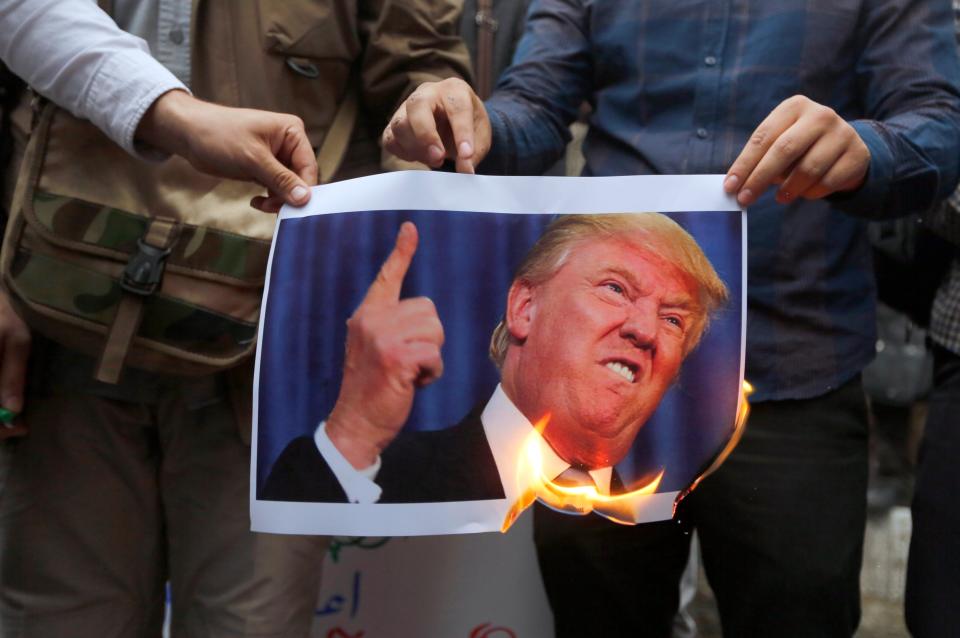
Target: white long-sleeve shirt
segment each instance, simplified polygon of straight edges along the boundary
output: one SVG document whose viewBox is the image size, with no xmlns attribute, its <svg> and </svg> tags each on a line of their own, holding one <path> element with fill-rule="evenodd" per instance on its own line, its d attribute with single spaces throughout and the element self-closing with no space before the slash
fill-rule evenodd
<svg viewBox="0 0 960 638">
<path fill-rule="evenodd" d="M 91 0 L 0 0 L 0 59 L 38 92 L 80 118 L 88 119 L 128 152 L 140 156 L 134 145 L 134 134 L 144 113 L 159 96 L 173 89 L 186 89 L 186 85 L 152 56 L 144 39 L 125 32 Z M 182 21 L 182 10 L 164 13 L 154 9 L 132 11 L 133 2 L 118 2 L 118 14 L 125 14 L 133 23 L 158 25 L 157 19 Z M 189 40 L 184 53 L 176 48 L 170 59 L 187 61 L 186 74 L 189 75 Z M 189 38 L 188 26 L 182 28 L 182 37 Z M 167 3 L 176 7 L 185 3 Z"/>
</svg>

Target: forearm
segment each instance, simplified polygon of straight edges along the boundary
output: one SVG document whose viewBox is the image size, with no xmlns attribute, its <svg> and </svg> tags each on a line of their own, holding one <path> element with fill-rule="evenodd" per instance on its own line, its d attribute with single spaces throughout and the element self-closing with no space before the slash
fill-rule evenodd
<svg viewBox="0 0 960 638">
<path fill-rule="evenodd" d="M 853 215 L 875 219 L 889 218 L 909 214 L 921 214 L 931 211 L 941 200 L 949 195 L 960 178 L 960 112 L 955 105 L 947 103 L 928 112 L 917 110 L 904 116 L 883 121 L 871 120 L 856 120 L 853 125 L 870 150 L 871 158 L 870 168 L 864 185 L 854 193 L 835 195 L 834 202 L 837 207 Z"/>
<path fill-rule="evenodd" d="M 39 93 L 81 118 L 88 119 L 128 152 L 135 153 L 134 138 L 142 117 L 158 97 L 173 89 L 187 90 L 185 86 L 151 56 L 143 40 L 121 31 L 108 16 L 89 0 L 0 0 L 0 33 L 6 34 L 0 40 L 0 58 Z"/>
<path fill-rule="evenodd" d="M 541 0 L 532 4 L 524 35 L 518 45 L 513 65 L 502 76 L 496 90 L 486 104 L 491 123 L 493 141 L 490 153 L 480 167 L 481 172 L 503 174 L 539 174 L 548 168 L 561 156 L 570 137 L 568 126 L 576 119 L 581 103 L 590 97 L 592 90 L 591 54 L 588 34 L 588 13 L 581 0 Z"/>
<path fill-rule="evenodd" d="M 528 101 L 509 96 L 496 94 L 485 104 L 490 121 L 492 138 L 490 152 L 478 168 L 478 173 L 502 175 L 539 175 L 548 169 L 561 157 L 570 138 L 568 122 L 555 116 L 550 110 L 537 108 Z"/>
<path fill-rule="evenodd" d="M 847 212 L 860 216 L 878 218 L 926 212 L 951 193 L 960 176 L 960 65 L 957 58 L 952 17 L 947 0 L 912 1 L 897 3 L 872 0 L 864 18 L 868 37 L 859 66 L 866 117 L 852 123 L 870 150 L 871 160 L 866 182 L 856 192 L 835 197 L 836 205 Z"/>
</svg>

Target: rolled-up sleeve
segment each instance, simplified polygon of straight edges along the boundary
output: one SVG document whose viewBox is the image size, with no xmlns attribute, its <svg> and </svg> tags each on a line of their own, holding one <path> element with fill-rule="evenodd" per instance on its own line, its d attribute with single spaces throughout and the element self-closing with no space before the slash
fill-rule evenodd
<svg viewBox="0 0 960 638">
<path fill-rule="evenodd" d="M 39 93 L 78 117 L 89 120 L 129 153 L 146 158 L 156 158 L 156 153 L 135 146 L 134 135 L 142 117 L 157 98 L 170 90 L 187 88 L 177 78 L 151 56 L 145 41 L 121 30 L 95 3 L 88 0 L 0 0 L 0 57 L 7 66 Z"/>
</svg>

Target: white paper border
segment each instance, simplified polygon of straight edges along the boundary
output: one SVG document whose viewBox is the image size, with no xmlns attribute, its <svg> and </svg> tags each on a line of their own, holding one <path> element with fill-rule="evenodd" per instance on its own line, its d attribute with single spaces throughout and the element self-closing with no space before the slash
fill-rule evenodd
<svg viewBox="0 0 960 638">
<path fill-rule="evenodd" d="M 741 211 L 742 218 L 742 283 L 740 381 L 743 385 L 746 337 L 747 262 L 747 225 L 744 209 L 722 189 L 723 175 L 583 177 L 518 177 L 482 176 L 424 171 L 400 171 L 313 187 L 310 202 L 302 208 L 282 207 L 275 231 L 284 220 L 324 214 L 384 210 L 426 210 L 529 214 L 582 214 L 646 212 Z M 312 503 L 256 500 L 259 383 L 263 321 L 259 325 L 253 389 L 253 421 L 251 443 L 250 496 L 251 530 L 271 533 L 376 536 L 406 536 L 499 531 L 510 504 L 505 499 L 448 503 L 378 504 Z M 678 491 L 650 495 L 642 504 L 644 522 L 671 519 Z M 266 316 L 273 258 L 278 232 L 274 233 L 267 270 L 261 316 Z"/>
<path fill-rule="evenodd" d="M 430 210 L 538 214 L 558 214 L 634 212 L 742 211 L 733 196 L 722 190 L 722 175 L 667 176 L 565 177 L 520 177 L 482 176 L 423 171 L 400 171 L 340 182 L 314 188 L 310 202 L 302 208 L 282 207 L 280 219 L 295 218 L 350 211 L 401 210 Z M 357 188 L 361 179 L 365 187 Z M 584 188 L 587 179 L 591 188 Z"/>
</svg>

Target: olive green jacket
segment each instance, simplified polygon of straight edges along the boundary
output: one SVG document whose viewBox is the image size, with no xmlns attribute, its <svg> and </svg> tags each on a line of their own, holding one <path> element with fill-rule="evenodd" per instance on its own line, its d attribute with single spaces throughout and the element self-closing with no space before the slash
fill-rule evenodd
<svg viewBox="0 0 960 638">
<path fill-rule="evenodd" d="M 359 92 L 360 118 L 355 129 L 355 142 L 342 169 L 351 176 L 373 169 L 371 158 L 379 166 L 379 151 L 371 146 L 396 108 L 420 83 L 457 76 L 469 77 L 469 54 L 456 32 L 462 2 L 458 0 L 194 0 L 192 31 L 193 55 L 191 88 L 198 97 L 226 105 L 293 113 L 302 118 L 314 148 L 321 146 L 339 104 L 348 90 Z"/>
</svg>

